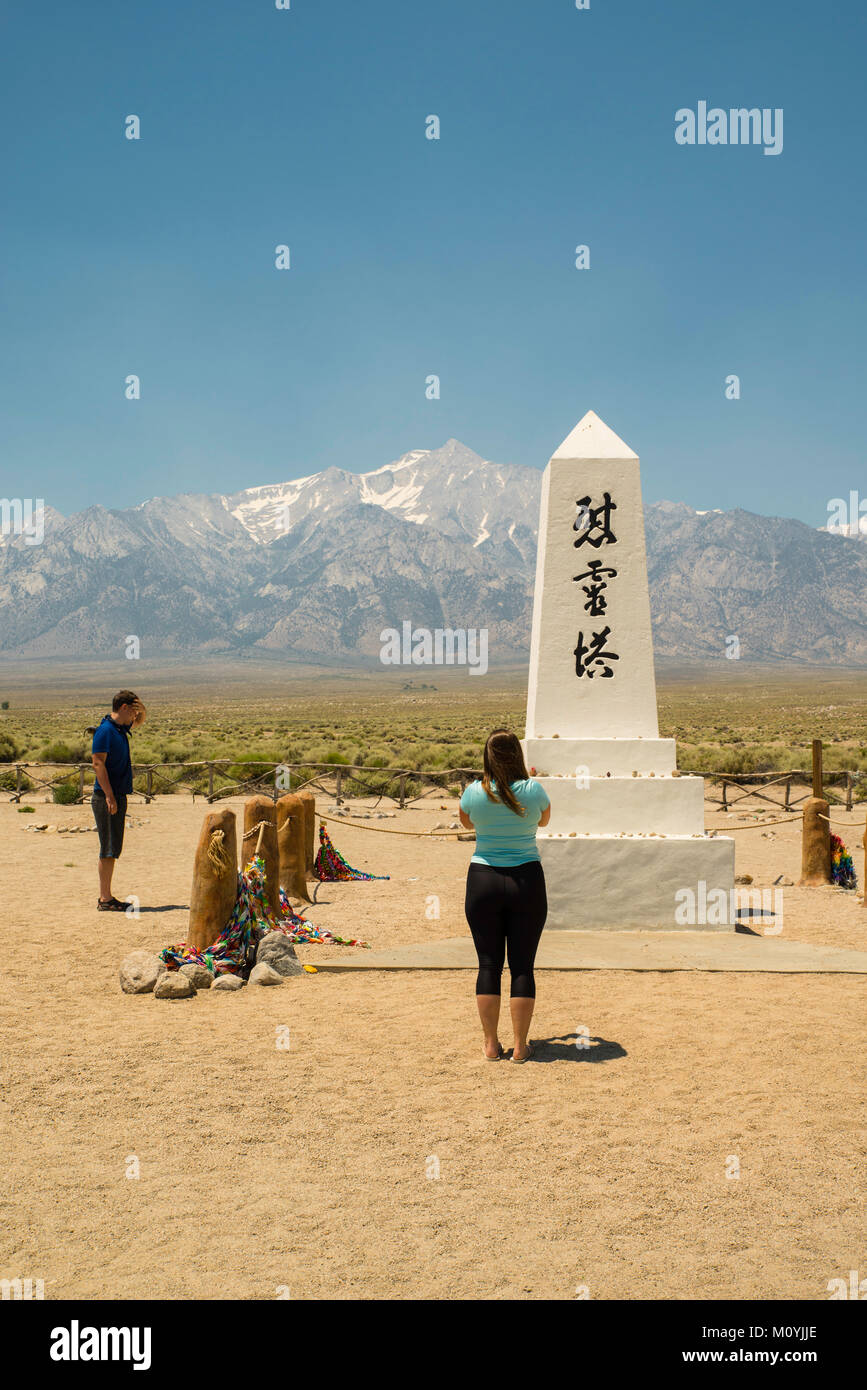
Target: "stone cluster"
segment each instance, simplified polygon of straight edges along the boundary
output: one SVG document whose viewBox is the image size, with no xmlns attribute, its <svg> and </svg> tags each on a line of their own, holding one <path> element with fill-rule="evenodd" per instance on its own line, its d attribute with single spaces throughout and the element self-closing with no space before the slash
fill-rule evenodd
<svg viewBox="0 0 867 1390">
<path fill-rule="evenodd" d="M 247 985 L 281 985 L 288 978 L 306 974 L 298 959 L 294 947 L 283 932 L 271 931 L 263 934 L 256 946 L 256 959 L 247 979 L 240 975 L 214 974 L 196 961 L 185 963 L 176 970 L 169 970 L 156 953 L 145 949 L 134 950 L 125 957 L 120 967 L 119 978 L 122 991 L 131 994 L 151 993 L 158 999 L 190 998 L 202 990 L 238 990 Z"/>
</svg>

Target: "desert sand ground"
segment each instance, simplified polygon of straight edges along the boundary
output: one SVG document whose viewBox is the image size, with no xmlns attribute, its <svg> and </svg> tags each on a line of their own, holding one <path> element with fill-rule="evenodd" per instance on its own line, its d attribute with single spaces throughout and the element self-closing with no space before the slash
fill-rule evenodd
<svg viewBox="0 0 867 1390">
<path fill-rule="evenodd" d="M 181 796 L 135 805 L 114 892 L 141 898 L 139 918 L 96 913 L 95 836 L 24 832 L 34 820 L 60 827 L 91 824 L 89 807 L 38 806 L 36 816 L 0 804 L 0 900 L 3 904 L 0 1276 L 43 1278 L 46 1298 L 572 1299 L 583 1286 L 593 1299 L 826 1299 L 828 1280 L 866 1267 L 864 1166 L 867 981 L 861 976 L 540 971 L 532 1036 L 542 1045 L 527 1066 L 484 1063 L 470 972 L 319 972 L 272 987 L 165 1001 L 120 992 L 118 963 L 132 947 L 160 948 L 184 937 L 193 852 L 205 807 Z M 392 876 L 385 882 L 318 885 L 311 921 L 378 947 L 464 934 L 462 902 L 469 843 L 400 837 L 332 824 L 333 841 L 354 866 Z M 853 892 L 786 887 L 784 935 L 790 939 L 867 948 L 867 913 Z M 798 881 L 800 829 L 796 823 L 736 832 L 737 870 L 768 886 L 779 874 Z M 456 802 L 438 800 L 368 825 L 422 830 L 456 818 Z M 863 805 L 850 815 L 835 811 L 863 884 Z M 708 824 L 754 825 L 756 818 L 708 809 Z M 576 1029 L 587 1027 L 594 1041 L 589 1051 L 575 1049 Z M 431 894 L 440 897 L 440 919 L 427 916 Z M 278 1032 L 289 1026 L 289 1050 L 277 1047 Z"/>
</svg>

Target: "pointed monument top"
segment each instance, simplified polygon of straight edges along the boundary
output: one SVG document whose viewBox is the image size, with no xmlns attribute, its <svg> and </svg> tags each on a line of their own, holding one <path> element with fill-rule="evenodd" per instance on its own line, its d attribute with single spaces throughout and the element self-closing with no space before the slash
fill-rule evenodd
<svg viewBox="0 0 867 1390">
<path fill-rule="evenodd" d="M 591 410 L 582 418 L 552 456 L 555 460 L 612 459 L 637 460 L 637 455 Z"/>
</svg>

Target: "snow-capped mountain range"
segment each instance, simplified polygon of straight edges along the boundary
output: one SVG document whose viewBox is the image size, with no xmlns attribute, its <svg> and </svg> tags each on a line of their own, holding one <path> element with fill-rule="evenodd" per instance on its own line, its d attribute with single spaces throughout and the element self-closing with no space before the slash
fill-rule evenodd
<svg viewBox="0 0 867 1390">
<path fill-rule="evenodd" d="M 409 621 L 417 627 L 488 628 L 489 665 L 525 660 L 528 651 L 541 471 L 488 461 L 453 438 L 436 450 L 414 450 L 367 474 L 333 468 L 285 483 L 254 487 L 229 495 L 188 495 L 150 499 L 131 509 L 92 507 L 67 519 L 46 506 L 44 540 L 34 546 L 21 535 L 0 537 L 0 655 L 15 657 L 116 657 L 129 634 L 139 637 L 142 657 L 232 653 L 345 665 L 378 659 L 381 631 Z M 657 654 L 725 660 L 727 637 L 738 634 L 742 660 L 867 664 L 867 547 L 855 538 L 813 529 L 795 520 L 763 517 L 742 510 L 697 512 L 682 503 L 659 502 L 645 508 L 655 645 Z"/>
</svg>

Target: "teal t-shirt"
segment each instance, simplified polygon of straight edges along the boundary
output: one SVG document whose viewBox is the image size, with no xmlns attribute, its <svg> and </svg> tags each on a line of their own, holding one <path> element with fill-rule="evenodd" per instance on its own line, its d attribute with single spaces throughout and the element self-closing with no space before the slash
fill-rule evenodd
<svg viewBox="0 0 867 1390">
<path fill-rule="evenodd" d="M 531 778 L 512 782 L 511 788 L 517 800 L 526 810 L 525 816 L 519 816 L 501 802 L 491 802 L 479 780 L 468 785 L 461 798 L 460 807 L 470 817 L 476 832 L 476 849 L 470 861 L 495 867 L 508 867 L 541 859 L 536 844 L 536 831 L 541 815 L 551 802 L 540 783 Z M 496 791 L 496 784 L 492 784 L 492 790 Z"/>
</svg>

